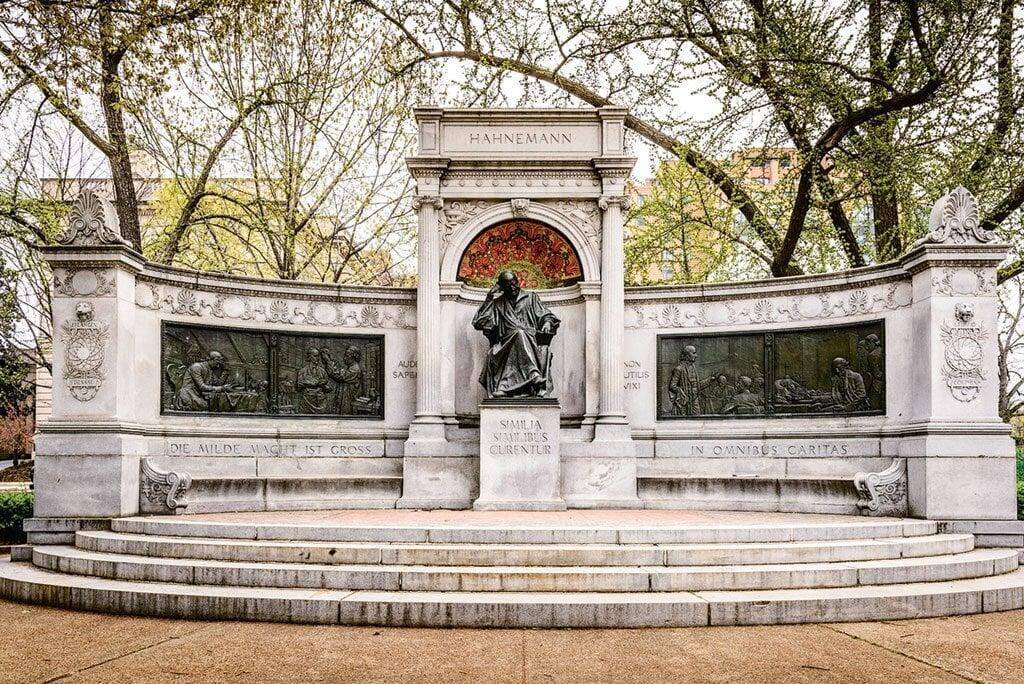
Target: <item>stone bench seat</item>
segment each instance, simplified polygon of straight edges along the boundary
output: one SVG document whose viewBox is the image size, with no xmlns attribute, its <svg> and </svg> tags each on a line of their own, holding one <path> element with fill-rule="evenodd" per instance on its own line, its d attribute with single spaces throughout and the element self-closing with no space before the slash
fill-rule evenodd
<svg viewBox="0 0 1024 684">
<path fill-rule="evenodd" d="M 648 469 L 638 472 L 638 492 L 646 508 L 682 508 L 702 510 L 728 510 L 882 515 L 906 515 L 905 466 L 897 459 L 891 467 L 880 473 L 858 473 L 846 476 L 782 475 L 705 475 Z"/>
<path fill-rule="evenodd" d="M 140 511 L 144 513 L 199 513 L 321 509 L 325 510 L 362 508 L 393 508 L 402 491 L 402 475 L 398 473 L 356 473 L 256 476 L 192 475 L 160 471 L 144 459 L 142 463 L 143 476 L 140 497 Z"/>
</svg>

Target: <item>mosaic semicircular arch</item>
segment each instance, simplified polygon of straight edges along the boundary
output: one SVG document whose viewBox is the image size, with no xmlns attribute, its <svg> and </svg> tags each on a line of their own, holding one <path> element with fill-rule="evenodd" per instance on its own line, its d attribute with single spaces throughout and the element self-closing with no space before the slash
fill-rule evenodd
<svg viewBox="0 0 1024 684">
<path fill-rule="evenodd" d="M 521 286 L 527 289 L 549 289 L 573 284 L 583 279 L 583 272 L 578 254 L 567 238 L 554 228 L 535 221 L 523 220 L 510 220 L 493 225 L 480 232 L 469 244 L 461 255 L 457 275 L 458 280 L 477 287 L 492 287 L 498 273 L 505 270 L 513 271 L 518 275 Z"/>
</svg>

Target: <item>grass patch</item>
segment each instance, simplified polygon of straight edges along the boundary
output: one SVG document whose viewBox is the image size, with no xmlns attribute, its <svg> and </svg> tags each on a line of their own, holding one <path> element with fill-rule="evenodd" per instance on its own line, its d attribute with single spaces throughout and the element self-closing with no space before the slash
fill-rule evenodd
<svg viewBox="0 0 1024 684">
<path fill-rule="evenodd" d="M 24 519 L 32 517 L 34 497 L 33 492 L 9 491 L 0 491 L 0 543 L 23 543 L 25 539 L 22 527 Z"/>
</svg>

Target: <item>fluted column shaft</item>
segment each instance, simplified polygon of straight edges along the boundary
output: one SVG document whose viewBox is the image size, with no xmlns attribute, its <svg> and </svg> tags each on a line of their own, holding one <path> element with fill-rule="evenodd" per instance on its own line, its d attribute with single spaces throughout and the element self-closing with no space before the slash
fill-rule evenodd
<svg viewBox="0 0 1024 684">
<path fill-rule="evenodd" d="M 440 264 L 440 249 L 438 223 L 438 215 L 442 205 L 442 198 L 435 196 L 419 196 L 413 199 L 413 206 L 418 210 L 418 242 L 419 276 L 417 288 L 417 387 L 416 422 L 424 423 L 441 422 L 441 341 L 440 334 L 441 312 L 439 284 Z"/>
<path fill-rule="evenodd" d="M 628 198 L 624 196 L 602 196 L 599 200 L 599 205 L 603 212 L 602 222 L 600 327 L 600 380 L 599 423 L 625 423 L 624 392 L 622 381 L 624 330 L 624 266 L 623 243 L 623 209 L 627 208 Z"/>
</svg>

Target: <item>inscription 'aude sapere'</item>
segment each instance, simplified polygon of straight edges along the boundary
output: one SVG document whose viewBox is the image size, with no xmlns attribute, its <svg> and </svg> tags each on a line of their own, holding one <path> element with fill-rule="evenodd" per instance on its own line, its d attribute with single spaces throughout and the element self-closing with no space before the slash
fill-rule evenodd
<svg viewBox="0 0 1024 684">
<path fill-rule="evenodd" d="M 493 442 L 489 448 L 489 454 L 494 455 L 525 456 L 538 455 L 548 455 L 552 453 L 548 434 L 544 430 L 540 421 L 535 419 L 500 419 L 499 424 L 499 430 L 493 433 Z"/>
</svg>

